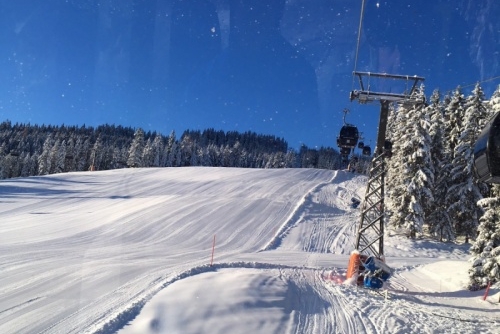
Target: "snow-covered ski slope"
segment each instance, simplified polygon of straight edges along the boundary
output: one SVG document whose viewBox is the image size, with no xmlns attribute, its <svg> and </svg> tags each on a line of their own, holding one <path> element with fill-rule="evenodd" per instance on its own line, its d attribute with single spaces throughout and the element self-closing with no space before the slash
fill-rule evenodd
<svg viewBox="0 0 500 334">
<path fill-rule="evenodd" d="M 359 211 L 350 207 L 352 197 L 362 198 L 367 177 L 340 171 L 305 169 L 274 169 L 194 168 L 133 169 L 63 174 L 0 181 L 0 333 L 396 333 L 498 333 L 500 322 L 497 290 L 491 291 L 487 302 L 481 299 L 482 292 L 472 293 L 465 290 L 467 248 L 427 241 L 411 242 L 400 236 L 386 237 L 387 263 L 396 270 L 388 286 L 389 299 L 368 290 L 342 284 L 349 255 L 353 247 Z M 214 265 L 210 266 L 214 238 L 215 242 Z"/>
</svg>

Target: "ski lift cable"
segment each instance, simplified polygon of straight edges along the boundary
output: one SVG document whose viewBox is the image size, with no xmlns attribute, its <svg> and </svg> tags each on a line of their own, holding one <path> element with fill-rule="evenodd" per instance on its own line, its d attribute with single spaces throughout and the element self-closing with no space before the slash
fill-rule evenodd
<svg viewBox="0 0 500 334">
<path fill-rule="evenodd" d="M 493 81 L 499 79 L 500 79 L 500 76 L 494 76 L 496 77 L 492 77 L 482 80 L 483 81 L 478 81 L 474 83 L 463 86 L 459 86 L 460 89 L 471 87 L 476 85 L 477 84 L 481 84 L 486 82 Z M 454 89 L 449 89 L 444 92 L 445 96 L 446 95 L 456 90 L 456 88 Z"/>
<path fill-rule="evenodd" d="M 493 77 L 480 81 L 479 81 L 475 83 L 460 87 L 462 88 L 466 88 L 468 87 L 475 86 L 477 84 L 483 84 L 481 83 L 492 81 L 500 78 L 500 76 L 495 76 L 497 77 Z"/>
<path fill-rule="evenodd" d="M 355 56 L 354 67 L 354 69 L 353 73 L 357 70 L 357 66 L 359 51 L 360 43 L 361 39 L 362 25 L 364 15 L 365 1 L 366 0 L 362 0 L 361 10 L 359 23 L 357 41 Z M 352 91 L 354 88 L 354 73 L 353 75 L 352 84 Z"/>
</svg>

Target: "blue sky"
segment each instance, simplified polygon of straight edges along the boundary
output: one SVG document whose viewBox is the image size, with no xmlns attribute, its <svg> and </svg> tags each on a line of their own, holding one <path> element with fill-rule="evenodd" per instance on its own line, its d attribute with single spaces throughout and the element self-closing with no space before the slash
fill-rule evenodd
<svg viewBox="0 0 500 334">
<path fill-rule="evenodd" d="M 18 0 L 0 4 L 0 120 L 38 124 L 99 125 L 104 123 L 136 127 L 168 134 L 174 129 L 179 136 L 183 130 L 212 128 L 270 134 L 285 138 L 291 147 L 297 148 L 303 143 L 309 146 L 335 146 L 335 139 L 342 125 L 343 108 L 352 109 L 346 120 L 356 125 L 366 138 L 365 143 L 375 142 L 379 105 L 364 106 L 349 102 L 349 91 L 358 88 L 351 75 L 354 65 L 361 1 L 341 0 L 277 0 L 267 3 L 260 0 L 169 0 L 157 1 L 135 0 Z M 444 92 L 499 75 L 499 4 L 491 0 L 474 6 L 472 1 L 424 0 L 418 2 L 406 0 L 383 1 L 367 0 L 357 70 L 424 76 L 427 96 L 437 87 Z M 499 84 L 498 80 L 483 84 L 488 95 Z M 383 88 L 392 91 L 398 89 L 389 83 Z"/>
</svg>

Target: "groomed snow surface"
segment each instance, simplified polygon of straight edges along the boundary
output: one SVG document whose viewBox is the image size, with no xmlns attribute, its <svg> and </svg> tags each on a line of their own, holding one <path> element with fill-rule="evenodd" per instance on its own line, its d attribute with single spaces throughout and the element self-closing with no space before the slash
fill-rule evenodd
<svg viewBox="0 0 500 334">
<path fill-rule="evenodd" d="M 386 261 L 395 271 L 382 294 L 343 283 L 350 252 L 354 249 L 355 230 L 359 220 L 359 209 L 351 208 L 351 197 L 362 198 L 367 177 L 346 172 L 308 169 L 276 169 L 194 168 L 133 169 L 63 174 L 0 181 L 0 333 L 323 333 L 498 333 L 500 322 L 499 292 L 493 288 L 484 302 L 484 291 L 470 292 L 464 289 L 468 264 L 467 246 L 422 240 L 413 242 L 399 235 L 387 235 L 385 242 Z M 211 266 L 214 239 L 215 243 L 213 262 Z"/>
</svg>

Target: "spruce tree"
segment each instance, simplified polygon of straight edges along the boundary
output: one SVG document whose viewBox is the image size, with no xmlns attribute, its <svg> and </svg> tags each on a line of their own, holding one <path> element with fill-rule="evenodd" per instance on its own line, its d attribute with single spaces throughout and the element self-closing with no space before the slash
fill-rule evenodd
<svg viewBox="0 0 500 334">
<path fill-rule="evenodd" d="M 177 145 L 176 136 L 175 131 L 172 131 L 169 136 L 167 142 L 167 144 L 165 148 L 165 155 L 167 156 L 166 161 L 166 165 L 167 167 L 171 167 L 176 166 Z"/>
<path fill-rule="evenodd" d="M 389 220 L 389 225 L 400 229 L 404 223 L 404 218 L 406 214 L 404 208 L 407 204 L 403 195 L 406 190 L 406 186 L 402 177 L 404 164 L 403 159 L 405 159 L 402 149 L 403 140 L 406 140 L 406 134 L 409 130 L 408 110 L 405 106 L 401 106 L 397 109 L 391 106 L 388 121 L 388 140 L 393 143 L 392 155 L 390 159 L 386 159 L 386 179 L 385 210 Z"/>
<path fill-rule="evenodd" d="M 157 134 L 154 139 L 152 145 L 152 157 L 151 166 L 156 167 L 165 166 L 165 160 L 163 154 L 162 154 L 164 150 L 162 136 L 159 134 Z"/>
<path fill-rule="evenodd" d="M 45 140 L 43 145 L 42 152 L 39 156 L 38 159 L 38 175 L 45 175 L 50 173 L 52 163 L 51 162 L 50 155 L 54 140 L 53 139 L 52 134 L 48 135 Z"/>
<path fill-rule="evenodd" d="M 131 145 L 129 150 L 129 154 L 127 162 L 128 167 L 143 167 L 143 161 L 144 139 L 144 131 L 139 127 L 134 134 L 134 138 Z"/>
<path fill-rule="evenodd" d="M 101 169 L 101 165 L 103 158 L 103 153 L 104 149 L 103 144 L 101 137 L 99 134 L 92 148 L 90 155 L 90 163 L 92 167 L 90 167 L 94 170 L 99 170 Z"/>
<path fill-rule="evenodd" d="M 27 177 L 31 175 L 30 173 L 32 169 L 32 163 L 31 156 L 29 152 L 23 154 L 23 162 L 20 176 L 23 177 Z"/>
<path fill-rule="evenodd" d="M 482 211 L 477 205 L 478 200 L 482 198 L 486 188 L 484 183 L 480 183 L 473 177 L 473 168 L 474 162 L 473 155 L 473 151 L 476 139 L 482 128 L 487 113 L 484 104 L 484 94 L 478 84 L 470 96 L 468 97 L 464 104 L 464 116 L 462 120 L 461 130 L 457 140 L 452 161 L 452 167 L 450 175 L 452 183 L 448 190 L 448 199 L 450 204 L 448 208 L 449 213 L 456 226 L 457 233 L 464 236 L 467 243 L 470 237 L 474 237 Z"/>
<path fill-rule="evenodd" d="M 153 152 L 152 143 L 150 138 L 148 138 L 144 147 L 142 154 L 143 167 L 152 167 L 153 165 Z"/>
<path fill-rule="evenodd" d="M 445 97 L 444 110 L 444 119 L 446 143 L 448 147 L 447 150 L 451 153 L 450 159 L 453 160 L 455 153 L 455 147 L 457 146 L 459 138 L 462 132 L 462 125 L 465 112 L 464 106 L 465 98 L 459 86 L 453 93 L 451 97 Z"/>
<path fill-rule="evenodd" d="M 68 141 L 66 147 L 66 155 L 65 159 L 66 159 L 65 167 L 65 171 L 67 172 L 76 170 L 75 157 L 75 144 L 74 137 L 73 139 L 74 134 L 71 134 L 71 136 Z"/>
<path fill-rule="evenodd" d="M 422 233 L 424 224 L 426 219 L 425 212 L 429 212 L 430 206 L 433 200 L 432 190 L 434 186 L 433 172 L 431 163 L 430 142 L 429 130 L 430 126 L 430 121 L 425 113 L 423 104 L 418 104 L 411 107 L 408 111 L 408 131 L 403 138 L 401 150 L 403 157 L 402 179 L 405 186 L 405 190 L 402 197 L 403 209 L 403 225 L 413 239 L 418 233 Z M 423 86 L 417 93 L 423 97 Z"/>
<path fill-rule="evenodd" d="M 487 109 L 489 110 L 489 114 L 488 117 L 493 117 L 491 116 L 495 115 L 500 112 L 500 85 L 499 85 L 492 95 L 490 99 L 487 104 Z"/>
<path fill-rule="evenodd" d="M 483 288 L 489 283 L 500 282 L 500 185 L 492 186 L 491 197 L 482 199 L 478 203 L 485 211 L 483 215 L 480 219 L 480 223 L 478 229 L 478 236 L 470 249 L 472 256 L 472 267 L 469 271 L 469 289 L 474 290 Z"/>
<path fill-rule="evenodd" d="M 83 171 L 85 167 L 86 163 L 86 159 L 85 144 L 84 138 L 80 135 L 79 135 L 76 140 L 74 151 L 74 158 L 76 171 Z"/>
<path fill-rule="evenodd" d="M 64 172 L 65 168 L 66 150 L 66 142 L 64 139 L 58 146 L 58 148 L 55 153 L 54 168 L 54 173 L 60 173 Z"/>
<path fill-rule="evenodd" d="M 443 205 L 445 204 L 452 227 L 453 236 L 456 237 L 457 233 L 456 228 L 458 219 L 449 209 L 455 200 L 454 192 L 450 191 L 450 187 L 453 186 L 456 181 L 452 180 L 451 172 L 454 166 L 453 161 L 455 154 L 455 148 L 458 141 L 458 137 L 462 130 L 461 126 L 464 112 L 463 104 L 464 104 L 464 97 L 459 86 L 452 94 L 451 96 L 445 96 L 442 106 L 444 113 L 443 111 L 444 139 L 445 137 L 443 148 L 446 155 L 441 167 L 444 179 L 442 179 L 444 188 L 446 192 Z"/>
<path fill-rule="evenodd" d="M 434 174 L 434 186 L 432 190 L 434 201 L 432 201 L 429 210 L 426 214 L 430 234 L 434 236 L 439 237 L 440 241 L 446 240 L 450 241 L 455 239 L 454 230 L 449 216 L 447 210 L 447 206 L 445 202 L 447 190 L 449 186 L 449 176 L 451 168 L 450 160 L 450 153 L 447 149 L 448 145 L 445 145 L 445 137 L 443 113 L 443 105 L 440 101 L 440 96 L 439 91 L 435 90 L 430 99 L 430 104 L 425 110 L 430 120 L 430 127 L 429 132 L 431 149 L 430 147 L 432 170 Z"/>
</svg>

